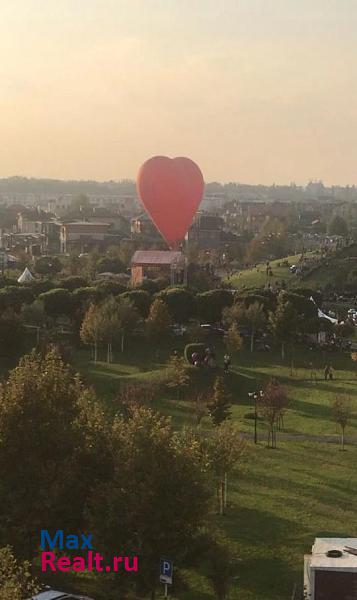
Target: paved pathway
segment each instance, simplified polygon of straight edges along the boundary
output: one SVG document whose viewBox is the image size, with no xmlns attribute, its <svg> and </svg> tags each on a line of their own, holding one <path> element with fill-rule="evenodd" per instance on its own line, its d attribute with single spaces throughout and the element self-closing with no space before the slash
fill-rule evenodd
<svg viewBox="0 0 357 600">
<path fill-rule="evenodd" d="M 338 434 L 330 435 L 323 435 L 292 433 L 281 432 L 277 431 L 277 441 L 281 440 L 284 441 L 309 441 L 321 443 L 327 443 L 340 444 L 340 437 Z M 345 436 L 345 445 L 357 445 L 357 437 L 351 437 Z M 258 442 L 265 442 L 267 438 L 267 432 L 258 432 Z M 245 439 L 254 439 L 254 434 L 246 432 L 241 432 L 241 437 Z"/>
</svg>

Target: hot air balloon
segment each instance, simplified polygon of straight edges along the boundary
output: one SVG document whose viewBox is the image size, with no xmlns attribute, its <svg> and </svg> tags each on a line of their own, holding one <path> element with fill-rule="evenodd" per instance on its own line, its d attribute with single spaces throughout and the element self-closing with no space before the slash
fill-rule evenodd
<svg viewBox="0 0 357 600">
<path fill-rule="evenodd" d="M 191 224 L 202 198 L 204 189 L 204 182 L 202 174 L 199 168 L 192 160 L 182 157 L 172 159 L 162 156 L 156 156 L 146 161 L 140 168 L 137 179 L 137 190 L 145 209 L 169 246 L 173 248 L 177 247 L 179 242 L 184 238 Z"/>
</svg>

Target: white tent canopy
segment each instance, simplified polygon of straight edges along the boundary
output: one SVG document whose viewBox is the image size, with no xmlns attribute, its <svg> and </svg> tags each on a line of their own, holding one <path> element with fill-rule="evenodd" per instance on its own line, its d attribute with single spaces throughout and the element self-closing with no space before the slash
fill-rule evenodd
<svg viewBox="0 0 357 600">
<path fill-rule="evenodd" d="M 319 308 L 318 311 L 318 317 L 321 318 L 327 319 L 329 321 L 334 324 L 336 324 L 338 323 L 338 319 L 336 319 L 327 315 L 321 311 Z"/>
<path fill-rule="evenodd" d="M 31 281 L 35 279 L 34 278 L 27 266 L 21 275 L 18 279 L 18 283 L 26 283 Z"/>
<path fill-rule="evenodd" d="M 334 324 L 338 324 L 338 319 L 336 319 L 332 317 L 325 314 L 321 309 L 317 307 L 318 313 L 318 318 L 323 318 L 329 321 Z M 316 303 L 313 297 L 311 295 L 310 300 L 311 301 L 316 305 Z"/>
</svg>

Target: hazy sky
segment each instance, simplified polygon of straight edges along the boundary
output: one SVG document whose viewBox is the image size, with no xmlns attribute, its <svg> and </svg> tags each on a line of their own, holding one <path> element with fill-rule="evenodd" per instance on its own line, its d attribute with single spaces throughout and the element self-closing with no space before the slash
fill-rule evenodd
<svg viewBox="0 0 357 600">
<path fill-rule="evenodd" d="M 67 178 L 116 179 L 135 176 L 141 162 L 155 154 L 190 156 L 201 166 L 206 180 L 272 183 L 306 182 L 309 178 L 321 178 L 327 183 L 357 183 L 357 0 L 0 0 L 0 177 L 14 174 Z"/>
</svg>

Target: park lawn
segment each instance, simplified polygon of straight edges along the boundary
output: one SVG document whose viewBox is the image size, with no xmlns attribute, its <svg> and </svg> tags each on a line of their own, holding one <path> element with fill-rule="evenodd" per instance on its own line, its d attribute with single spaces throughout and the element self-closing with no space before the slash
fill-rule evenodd
<svg viewBox="0 0 357 600">
<path fill-rule="evenodd" d="M 296 275 L 291 272 L 288 266 L 282 264 L 284 260 L 288 261 L 290 265 L 297 264 L 301 257 L 301 253 L 299 254 L 286 257 L 286 258 L 270 261 L 270 265 L 274 276 L 267 276 L 266 271 L 266 263 L 260 263 L 255 267 L 243 270 L 232 276 L 227 281 L 234 287 L 240 290 L 246 288 L 255 288 L 264 287 L 267 283 L 275 284 L 275 282 L 281 283 L 284 280 L 288 285 L 296 280 Z M 305 255 L 308 256 L 310 252 Z"/>
<path fill-rule="evenodd" d="M 316 536 L 357 536 L 357 524 L 355 516 L 357 446 L 349 445 L 346 452 L 341 452 L 337 443 L 328 443 L 323 436 L 336 434 L 336 427 L 331 418 L 330 403 L 336 394 L 347 395 L 356 403 L 357 384 L 356 369 L 348 354 L 316 354 L 302 349 L 296 353 L 292 378 L 289 363 L 282 365 L 278 351 L 265 353 L 242 351 L 235 357 L 230 373 L 225 377 L 232 396 L 232 419 L 242 432 L 253 433 L 252 406 L 247 392 L 260 388 L 266 379 L 273 376 L 286 386 L 291 403 L 285 417 L 284 433 L 322 436 L 318 441 L 299 439 L 282 440 L 283 435 L 278 436 L 278 449 L 267 450 L 265 424 L 261 419 L 258 426 L 259 442 L 256 446 L 248 439 L 244 459 L 228 482 L 229 493 L 227 514 L 223 517 L 213 516 L 212 520 L 235 544 L 241 560 L 230 598 L 234 600 L 285 600 L 291 596 L 294 583 L 301 583 L 303 574 L 303 554 L 309 551 Z M 136 341 L 125 355 L 116 354 L 117 362 L 111 365 L 102 362 L 95 365 L 88 361 L 88 352 L 80 351 L 74 361 L 87 383 L 93 385 L 99 395 L 111 409 L 115 410 L 115 400 L 119 385 L 126 382 L 161 382 L 162 395 L 155 403 L 155 408 L 172 417 L 174 426 L 194 425 L 195 417 L 192 405 L 188 399 L 177 398 L 165 390 L 166 362 L 170 346 L 161 349 L 159 354 Z M 180 586 L 171 595 L 173 600 L 214 600 L 214 594 L 203 567 L 193 570 L 184 570 L 179 573 Z M 323 367 L 327 361 L 334 366 L 336 380 L 327 382 L 323 380 Z M 357 438 L 357 419 L 354 415 L 346 433 Z M 206 417 L 201 425 L 201 431 L 212 429 L 210 420 Z M 311 380 L 311 355 L 318 379 Z M 222 348 L 217 344 L 218 363 L 222 363 Z"/>
<path fill-rule="evenodd" d="M 332 444 L 294 442 L 278 443 L 278 450 L 269 450 L 262 443 L 256 447 L 250 443 L 248 447 L 245 462 L 229 484 L 229 507 L 226 517 L 216 518 L 217 522 L 236 545 L 242 561 L 233 598 L 249 600 L 281 600 L 290 598 L 294 583 L 300 583 L 302 578 L 303 555 L 310 550 L 314 538 L 318 536 L 340 537 L 357 535 L 357 523 L 355 517 L 355 500 L 357 489 L 357 477 L 355 471 L 357 448 L 352 446 L 345 453 L 341 452 Z"/>
<path fill-rule="evenodd" d="M 253 405 L 248 393 L 260 389 L 269 378 L 276 378 L 287 388 L 290 404 L 285 417 L 284 432 L 292 434 L 325 435 L 335 435 L 336 427 L 331 418 L 331 404 L 337 394 L 356 399 L 357 391 L 357 369 L 348 353 L 318 353 L 302 348 L 296 351 L 292 377 L 290 358 L 283 364 L 279 352 L 255 352 L 243 351 L 235 356 L 229 375 L 225 376 L 232 403 L 232 418 L 242 432 L 253 432 Z M 195 425 L 195 416 L 193 404 L 189 398 L 178 398 L 167 389 L 165 385 L 167 359 L 172 343 L 161 349 L 159 354 L 151 351 L 148 345 L 135 341 L 128 353 L 115 355 L 118 362 L 109 365 L 104 362 L 93 363 L 89 359 L 89 353 L 85 350 L 77 353 L 74 364 L 87 384 L 92 385 L 110 409 L 116 411 L 116 399 L 120 385 L 139 382 L 142 386 L 149 382 L 161 383 L 161 394 L 154 403 L 154 407 L 164 414 L 172 417 L 174 426 Z M 334 381 L 324 381 L 323 369 L 326 362 L 334 366 Z M 357 437 L 357 404 L 356 412 L 351 419 L 346 434 Z M 222 365 L 224 348 L 216 341 L 218 363 Z M 210 420 L 207 416 L 200 425 L 204 430 L 212 428 Z M 265 436 L 266 428 L 263 420 L 259 418 L 258 429 Z M 310 362 L 314 364 L 313 378 L 311 378 Z M 181 341 L 175 341 L 176 347 L 180 348 Z M 201 377 L 205 378 L 205 370 Z"/>
</svg>

